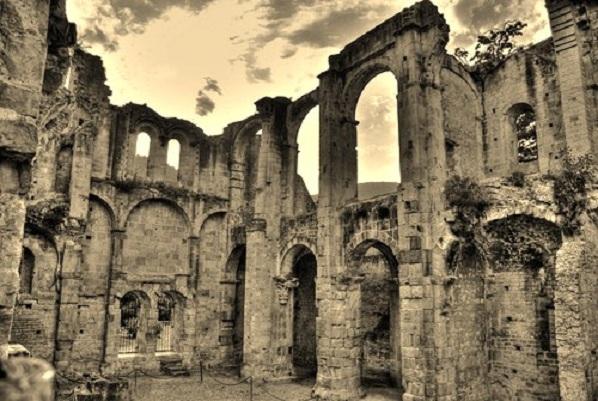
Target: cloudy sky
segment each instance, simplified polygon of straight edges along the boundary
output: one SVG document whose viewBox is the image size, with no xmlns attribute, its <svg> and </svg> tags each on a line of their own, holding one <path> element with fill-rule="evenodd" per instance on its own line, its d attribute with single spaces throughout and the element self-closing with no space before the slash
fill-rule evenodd
<svg viewBox="0 0 598 401">
<path fill-rule="evenodd" d="M 317 86 L 317 75 L 327 69 L 327 56 L 339 51 L 342 46 L 415 1 L 409 0 L 67 0 L 69 18 L 79 26 L 80 43 L 92 53 L 103 56 L 114 105 L 132 102 L 146 104 L 165 116 L 174 116 L 192 121 L 210 135 L 219 134 L 228 123 L 245 118 L 255 112 L 254 102 L 264 96 L 285 96 L 296 98 Z M 396 85 L 390 77 L 380 76 L 368 86 L 360 101 L 357 118 L 361 121 L 359 133 L 359 155 L 360 181 L 397 181 L 397 159 L 396 138 L 396 116 L 394 112 Z M 478 33 L 516 18 L 529 23 L 522 44 L 538 41 L 549 36 L 543 0 L 436 0 L 437 4 L 451 27 L 450 48 L 472 46 Z M 301 172 L 312 192 L 317 192 L 317 119 L 314 111 L 306 120 L 300 134 Z"/>
</svg>

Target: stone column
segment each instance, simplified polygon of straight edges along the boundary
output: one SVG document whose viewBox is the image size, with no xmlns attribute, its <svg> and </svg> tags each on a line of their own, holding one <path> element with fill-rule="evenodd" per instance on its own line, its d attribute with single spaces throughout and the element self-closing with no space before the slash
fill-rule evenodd
<svg viewBox="0 0 598 401">
<path fill-rule="evenodd" d="M 592 397 L 592 392 L 588 385 L 586 374 L 589 363 L 590 353 L 584 329 L 595 330 L 595 327 L 586 327 L 584 320 L 582 299 L 586 296 L 581 291 L 582 286 L 580 280 L 586 254 L 586 240 L 581 236 L 576 237 L 564 237 L 562 246 L 556 256 L 554 301 L 555 307 L 556 342 L 559 371 L 560 399 L 564 401 L 590 401 Z M 596 293 L 590 295 L 595 297 Z"/>
<path fill-rule="evenodd" d="M 317 384 L 315 390 L 315 395 L 325 400 L 338 401 L 353 401 L 361 399 L 364 393 L 361 387 L 361 346 L 362 342 L 360 322 L 361 284 L 363 277 L 355 277 L 340 275 L 329 278 L 318 278 L 318 307 L 319 313 L 316 319 L 318 340 L 318 365 Z"/>
<path fill-rule="evenodd" d="M 116 294 L 118 291 L 118 278 L 122 270 L 122 256 L 123 242 L 127 232 L 124 229 L 116 228 L 111 231 L 112 241 L 111 267 L 109 277 L 108 290 L 106 295 L 107 299 L 105 314 L 105 325 L 103 361 L 100 370 L 103 374 L 112 374 L 118 355 L 118 346 L 120 319 L 120 306 L 116 300 Z"/>
<path fill-rule="evenodd" d="M 24 201 L 16 195 L 8 194 L 0 194 L 0 345 L 8 343 L 11 331 L 13 316 L 13 311 L 16 299 L 19 289 L 19 267 L 22 253 L 25 217 L 26 212 Z"/>
<path fill-rule="evenodd" d="M 595 38 L 598 32 L 598 6 L 594 1 L 588 0 L 575 1 L 571 0 L 546 0 L 554 43 L 558 69 L 564 128 L 568 147 L 574 154 L 579 155 L 598 151 L 598 129 L 595 122 L 597 117 L 595 88 L 598 83 L 598 44 Z"/>
<path fill-rule="evenodd" d="M 58 319 L 56 338 L 56 350 L 54 360 L 54 365 L 59 372 L 68 372 L 71 367 L 73 343 L 76 337 L 75 330 L 78 330 L 78 315 L 81 257 L 82 253 L 80 244 L 76 243 L 74 239 L 69 238 L 65 240 L 62 257 L 62 262 L 60 268 L 60 289 Z"/>
<path fill-rule="evenodd" d="M 257 377 L 270 377 L 276 369 L 272 364 L 272 334 L 272 320 L 274 297 L 274 283 L 272 279 L 276 274 L 276 268 L 280 235 L 280 224 L 282 205 L 281 173 L 282 147 L 286 133 L 286 114 L 290 100 L 286 98 L 264 98 L 255 103 L 262 118 L 262 135 L 258 165 L 255 205 L 255 218 L 246 228 L 245 320 L 244 327 L 244 359 L 243 374 Z"/>
<path fill-rule="evenodd" d="M 262 219 L 255 219 L 246 229 L 247 242 L 245 284 L 245 306 L 243 352 L 243 366 L 242 370 L 243 376 L 268 377 L 271 368 L 270 363 L 271 337 L 271 306 L 274 299 L 271 282 L 271 271 L 273 260 L 266 258 L 266 241 L 266 221 Z"/>
</svg>

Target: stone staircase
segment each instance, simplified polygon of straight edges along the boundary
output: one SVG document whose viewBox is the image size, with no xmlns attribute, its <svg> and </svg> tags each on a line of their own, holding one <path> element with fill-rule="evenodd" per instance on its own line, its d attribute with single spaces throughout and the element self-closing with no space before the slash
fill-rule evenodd
<svg viewBox="0 0 598 401">
<path fill-rule="evenodd" d="M 182 376 L 190 376 L 190 372 L 183 365 L 181 359 L 170 359 L 168 360 L 164 360 L 160 361 L 160 371 L 166 375 L 175 377 Z"/>
</svg>

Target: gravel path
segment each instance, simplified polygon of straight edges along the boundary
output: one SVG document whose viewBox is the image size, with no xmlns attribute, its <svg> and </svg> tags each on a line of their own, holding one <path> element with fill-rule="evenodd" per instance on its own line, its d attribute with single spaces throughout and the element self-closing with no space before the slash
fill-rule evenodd
<svg viewBox="0 0 598 401">
<path fill-rule="evenodd" d="M 202 384 L 197 376 L 179 378 L 152 378 L 146 377 L 138 378 L 136 385 L 132 380 L 130 384 L 134 401 L 250 401 L 250 394 L 249 385 L 245 383 L 231 386 L 220 383 L 235 383 L 238 379 L 227 377 L 205 377 Z M 253 401 L 306 401 L 311 400 L 310 395 L 314 380 L 304 380 L 299 382 L 283 383 L 255 383 Z M 363 401 L 376 401 L 401 400 L 396 390 L 377 388 L 368 389 L 368 394 Z"/>
</svg>

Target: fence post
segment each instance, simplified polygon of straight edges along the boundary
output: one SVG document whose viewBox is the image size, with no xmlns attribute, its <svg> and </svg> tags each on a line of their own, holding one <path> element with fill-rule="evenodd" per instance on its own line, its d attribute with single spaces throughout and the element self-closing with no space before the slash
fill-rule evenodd
<svg viewBox="0 0 598 401">
<path fill-rule="evenodd" d="M 203 383 L 203 361 L 200 361 L 200 383 Z"/>
<path fill-rule="evenodd" d="M 250 375 L 249 379 L 250 391 L 250 401 L 253 401 L 253 379 Z"/>
</svg>

